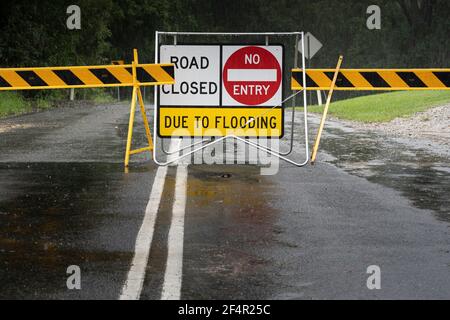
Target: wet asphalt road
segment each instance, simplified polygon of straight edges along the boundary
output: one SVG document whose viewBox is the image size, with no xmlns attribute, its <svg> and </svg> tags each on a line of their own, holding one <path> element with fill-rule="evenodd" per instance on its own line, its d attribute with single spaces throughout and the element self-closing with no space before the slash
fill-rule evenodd
<svg viewBox="0 0 450 320">
<path fill-rule="evenodd" d="M 299 169 L 283 163 L 277 175 L 262 176 L 257 165 L 189 165 L 186 191 L 181 299 L 373 299 L 450 298 L 450 245 L 449 228 L 450 160 L 406 147 L 397 142 L 365 132 L 353 132 L 333 123 L 326 132 L 320 161 L 316 166 Z M 141 227 L 158 167 L 145 155 L 134 157 L 129 172 L 125 173 L 122 163 L 128 117 L 127 105 L 64 108 L 0 121 L 0 299 L 118 299 L 125 284 L 134 254 L 137 235 Z M 174 210 L 177 168 L 173 165 L 167 169 L 140 299 L 160 299 L 164 285 L 168 258 L 169 231 Z M 78 265 L 81 269 L 82 290 L 68 290 L 66 286 L 68 265 Z M 381 290 L 367 290 L 368 265 L 378 265 L 381 269 Z M 142 125 L 135 130 L 136 144 L 145 143 Z"/>
</svg>

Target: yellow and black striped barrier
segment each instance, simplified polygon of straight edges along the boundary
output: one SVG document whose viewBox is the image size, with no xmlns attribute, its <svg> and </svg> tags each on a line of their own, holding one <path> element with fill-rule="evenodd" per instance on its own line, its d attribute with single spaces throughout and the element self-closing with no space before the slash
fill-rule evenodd
<svg viewBox="0 0 450 320">
<path fill-rule="evenodd" d="M 154 148 L 148 120 L 145 109 L 144 102 L 140 87 L 143 86 L 170 85 L 175 83 L 175 68 L 174 64 L 139 64 L 138 59 L 138 52 L 134 48 L 134 58 L 132 64 L 125 65 L 122 60 L 113 61 L 112 65 L 92 66 L 76 66 L 54 67 L 26 68 L 0 68 L 0 91 L 11 90 L 52 89 L 87 88 L 124 87 L 128 86 L 133 88 L 131 102 L 127 141 L 125 153 L 125 168 L 129 165 L 130 156 L 136 154 L 144 152 L 151 152 Z M 136 106 L 138 102 L 140 109 L 144 124 L 148 145 L 142 148 L 132 150 L 132 140 Z"/>
<path fill-rule="evenodd" d="M 14 90 L 47 89 L 84 88 L 107 87 L 134 86 L 133 65 L 128 65 L 83 66 L 63 67 L 23 68 L 0 68 L 0 90 Z M 148 86 L 170 84 L 174 83 L 174 64 L 136 64 L 136 81 L 139 86 Z"/>
<path fill-rule="evenodd" d="M 340 69 L 335 85 L 334 90 L 381 90 L 385 91 L 396 90 L 446 90 L 450 89 L 450 69 Z M 306 69 L 306 90 L 330 90 L 335 70 L 336 69 Z M 304 88 L 303 83 L 303 73 L 302 69 L 292 69 L 291 86 L 292 90 L 301 90 Z"/>
</svg>

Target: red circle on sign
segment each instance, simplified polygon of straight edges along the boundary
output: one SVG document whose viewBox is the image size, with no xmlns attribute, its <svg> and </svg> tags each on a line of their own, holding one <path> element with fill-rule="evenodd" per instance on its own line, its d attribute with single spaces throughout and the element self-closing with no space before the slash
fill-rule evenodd
<svg viewBox="0 0 450 320">
<path fill-rule="evenodd" d="M 253 46 L 248 46 L 238 50 L 231 55 L 226 62 L 223 69 L 223 81 L 225 89 L 231 97 L 239 103 L 252 106 L 260 105 L 270 100 L 276 94 L 280 87 L 282 78 L 280 65 L 275 56 L 269 51 L 261 47 Z"/>
</svg>

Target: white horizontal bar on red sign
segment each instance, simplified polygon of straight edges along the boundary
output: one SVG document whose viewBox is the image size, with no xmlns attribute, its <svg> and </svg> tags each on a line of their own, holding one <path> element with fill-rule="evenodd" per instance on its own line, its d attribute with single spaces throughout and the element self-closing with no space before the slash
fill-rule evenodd
<svg viewBox="0 0 450 320">
<path fill-rule="evenodd" d="M 277 69 L 228 69 L 228 81 L 233 82 L 273 82 L 277 81 Z"/>
</svg>

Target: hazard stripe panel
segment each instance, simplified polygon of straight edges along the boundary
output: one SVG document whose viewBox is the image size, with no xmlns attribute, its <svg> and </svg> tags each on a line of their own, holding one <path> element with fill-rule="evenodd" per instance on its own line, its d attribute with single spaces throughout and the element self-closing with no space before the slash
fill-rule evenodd
<svg viewBox="0 0 450 320">
<path fill-rule="evenodd" d="M 446 90 L 450 89 L 450 69 L 341 69 L 338 75 L 336 83 L 335 90 L 437 90 Z M 335 71 L 332 69 L 310 69 L 306 71 L 306 90 L 329 90 L 330 88 Z M 291 86 L 292 90 L 301 90 L 304 88 L 303 83 L 303 73 L 302 69 L 292 69 Z"/>
<path fill-rule="evenodd" d="M 29 68 L 0 68 L 0 90 L 52 89 L 102 87 L 133 86 L 133 65 L 108 65 L 106 66 L 89 66 L 67 67 Z M 174 64 L 140 64 L 136 66 L 136 75 L 137 83 L 142 86 L 146 86 L 170 84 L 174 84 Z"/>
</svg>

